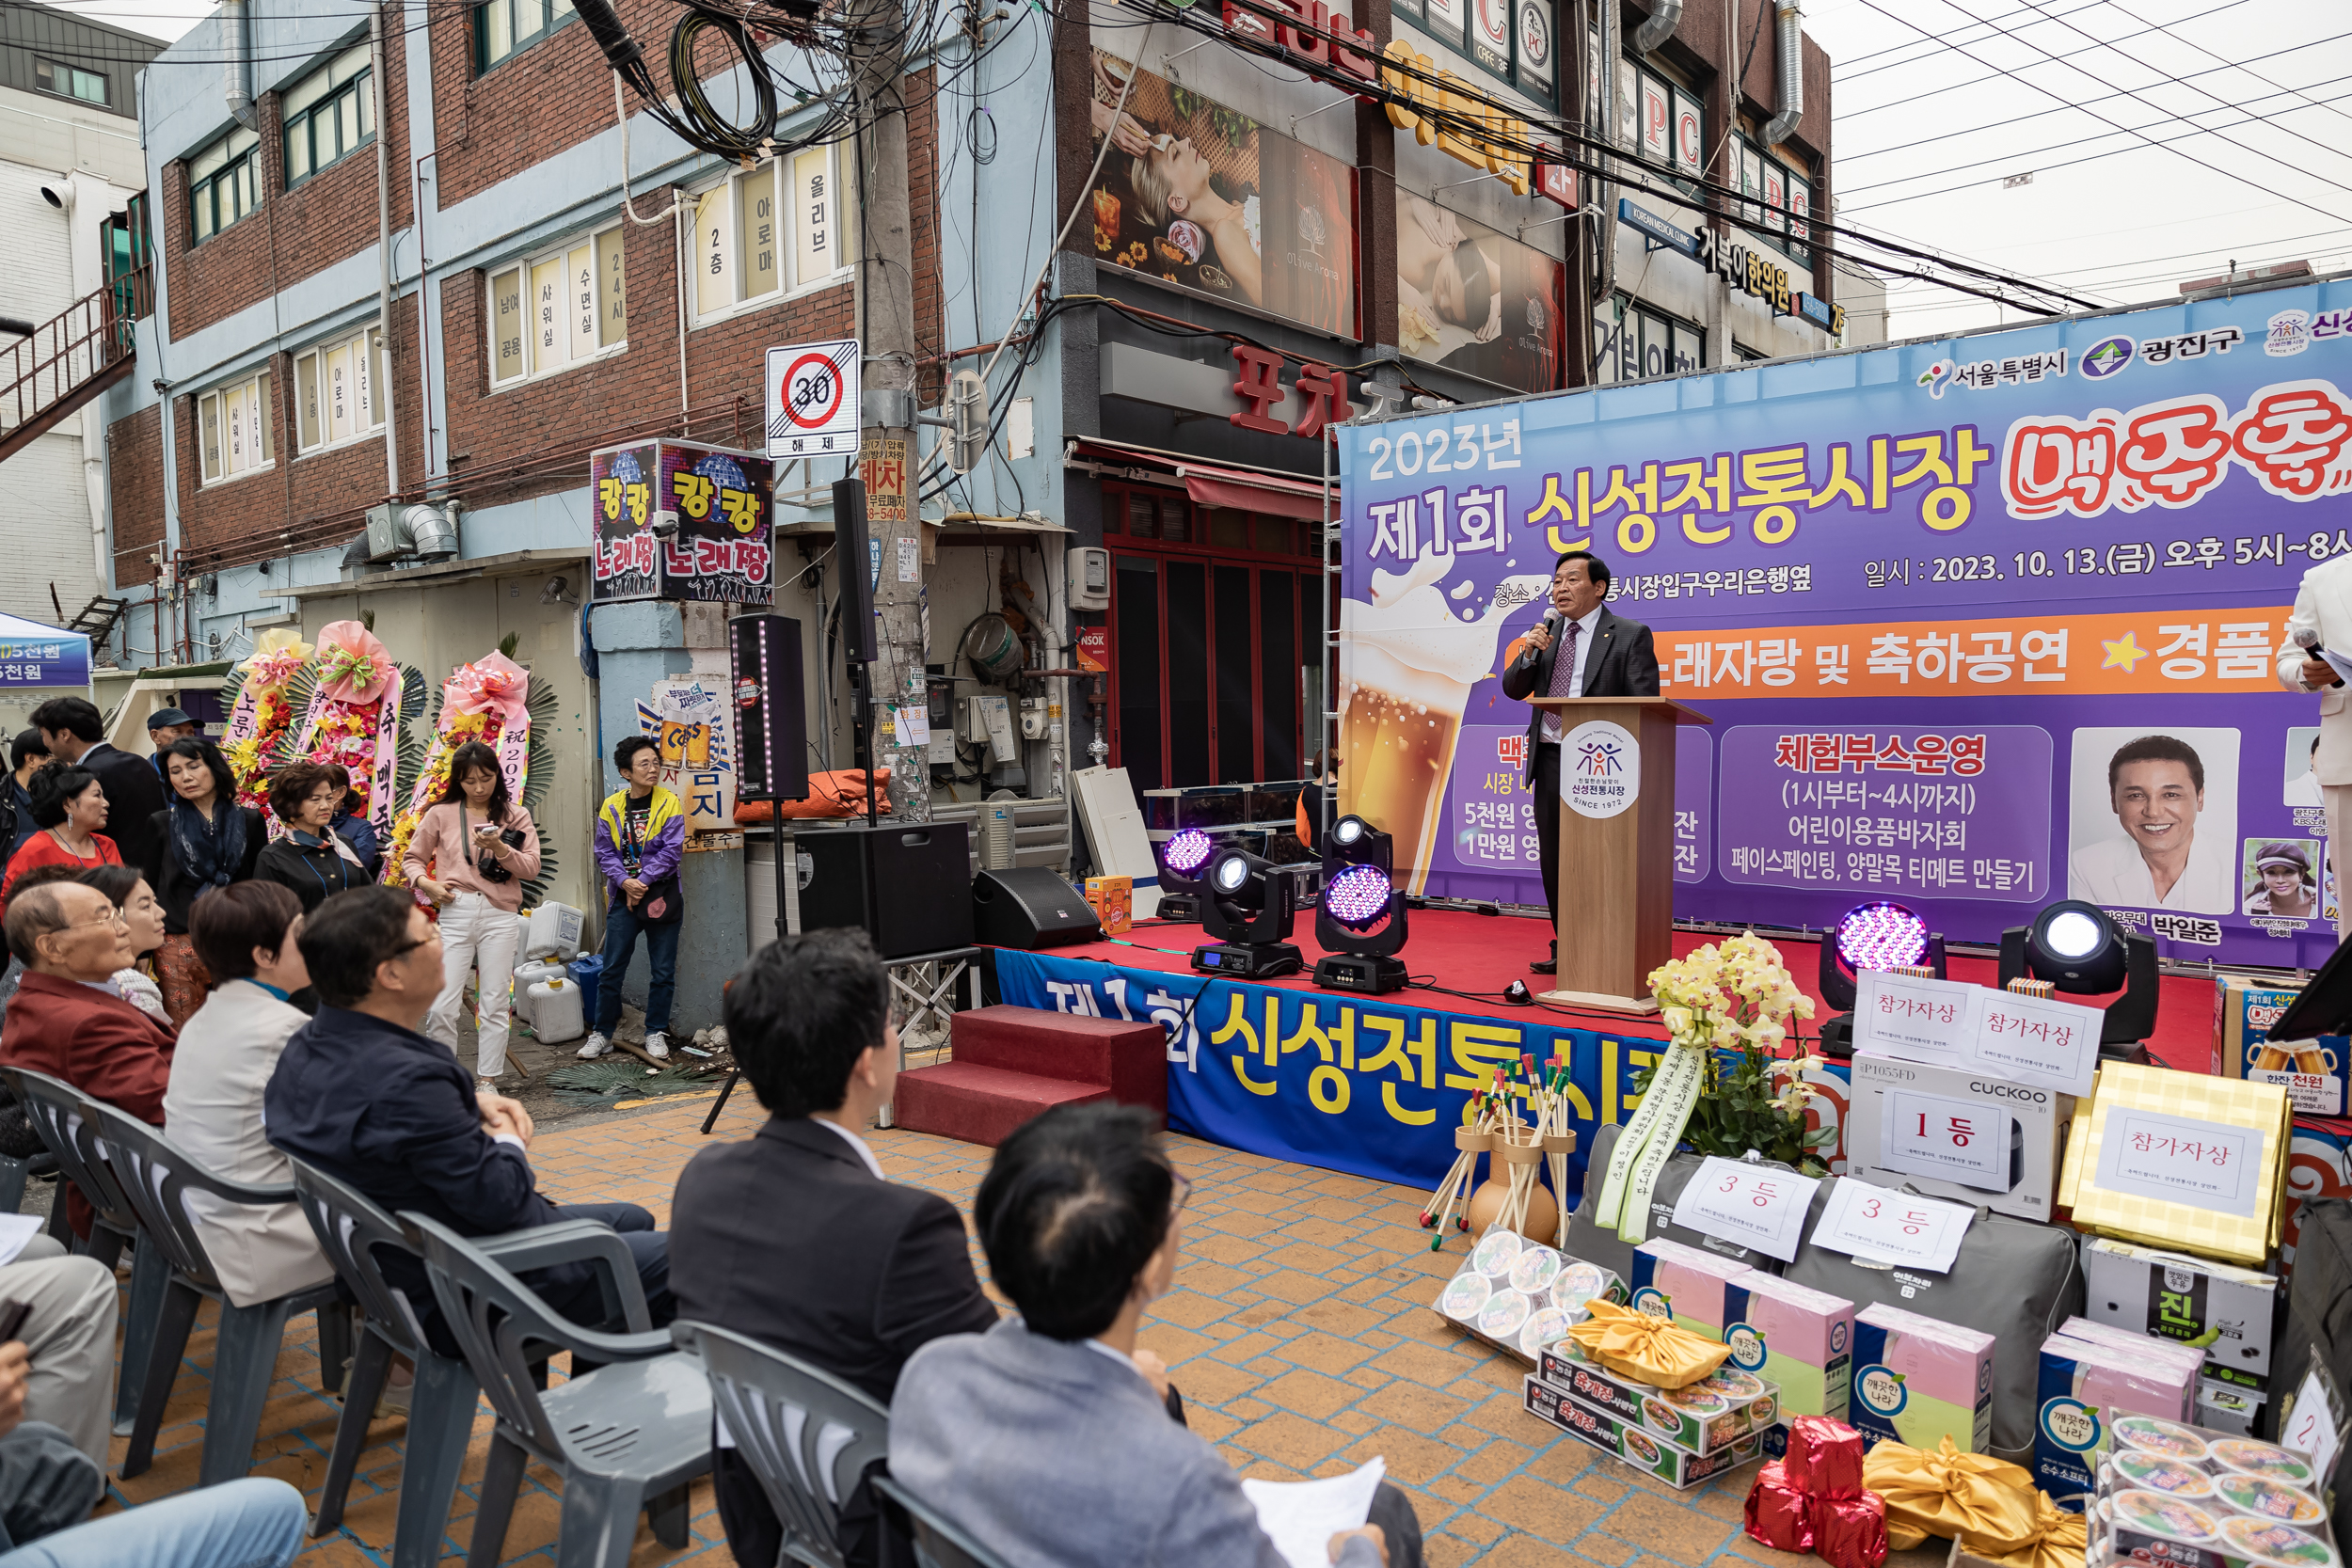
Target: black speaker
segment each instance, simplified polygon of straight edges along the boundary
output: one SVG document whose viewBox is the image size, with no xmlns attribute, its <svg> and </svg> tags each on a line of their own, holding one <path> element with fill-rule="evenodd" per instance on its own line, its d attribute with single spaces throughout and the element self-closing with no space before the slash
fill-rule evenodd
<svg viewBox="0 0 2352 1568">
<path fill-rule="evenodd" d="M 871 664 L 877 661 L 874 593 L 878 570 L 869 540 L 865 488 L 863 479 L 851 478 L 835 482 L 833 487 L 835 575 L 837 578 L 844 657 L 850 663 Z"/>
<path fill-rule="evenodd" d="M 769 612 L 739 616 L 728 623 L 732 692 L 738 710 L 738 798 L 755 801 L 799 800 L 808 798 L 803 649 L 799 621 Z"/>
<path fill-rule="evenodd" d="M 970 946 L 974 941 L 973 903 L 964 892 L 969 877 L 969 832 L 965 823 L 894 824 L 886 820 L 876 826 L 799 827 L 794 841 L 803 862 L 799 896 L 800 928 L 853 927 L 866 929 L 885 959 Z"/>
<path fill-rule="evenodd" d="M 1104 935 L 1096 911 L 1069 881 L 1044 866 L 983 871 L 970 883 L 974 939 L 988 945 L 1031 950 L 1101 941 Z"/>
</svg>

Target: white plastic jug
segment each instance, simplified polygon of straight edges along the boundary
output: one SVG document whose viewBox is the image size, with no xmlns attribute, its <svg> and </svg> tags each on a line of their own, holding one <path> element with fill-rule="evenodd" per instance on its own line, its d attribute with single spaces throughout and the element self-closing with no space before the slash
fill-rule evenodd
<svg viewBox="0 0 2352 1568">
<path fill-rule="evenodd" d="M 528 988 L 526 997 L 533 1030 L 542 1043 L 558 1044 L 580 1038 L 586 1033 L 582 1008 L 582 993 L 577 985 L 564 977 L 537 981 Z"/>
<path fill-rule="evenodd" d="M 531 988 L 540 981 L 550 979 L 569 979 L 565 963 L 556 960 L 539 960 L 516 964 L 512 973 L 515 1013 L 520 1022 L 538 1029 L 537 1021 L 532 1009 Z"/>
<path fill-rule="evenodd" d="M 583 914 L 579 909 L 550 901 L 528 912 L 521 955 L 525 959 L 550 957 L 568 958 L 578 951 L 584 922 Z"/>
</svg>

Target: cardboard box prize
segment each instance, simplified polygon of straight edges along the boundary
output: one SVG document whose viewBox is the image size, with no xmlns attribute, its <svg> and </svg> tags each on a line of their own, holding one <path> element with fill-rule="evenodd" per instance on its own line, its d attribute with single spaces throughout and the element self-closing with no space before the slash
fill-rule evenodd
<svg viewBox="0 0 2352 1568">
<path fill-rule="evenodd" d="M 1085 886 L 1086 900 L 1098 915 L 1104 936 L 1124 935 L 1132 929 L 1134 896 L 1132 877 L 1088 877 Z"/>
<path fill-rule="evenodd" d="M 1947 1435 L 1963 1451 L 1982 1452 L 1990 1442 L 1994 1337 L 1879 1304 L 1870 1304 L 1856 1312 L 1850 1423 L 1870 1439 L 1887 1438 L 1932 1453 Z"/>
<path fill-rule="evenodd" d="M 2094 1483 L 2097 1457 L 2113 1446 L 2112 1422 L 2121 1416 L 2146 1416 L 2184 1423 L 2192 1415 L 2197 1364 L 2061 1334 L 2051 1334 L 2041 1349 L 2033 1473 L 2036 1484 L 2055 1497 L 2089 1493 Z"/>
<path fill-rule="evenodd" d="M 2074 1097 L 2045 1088 L 2017 1085 L 1981 1073 L 1858 1055 L 1853 1060 L 1846 1127 L 1847 1174 L 1884 1186 L 1900 1187 L 2044 1223 L 2050 1220 L 2064 1133 L 2074 1108 Z"/>
<path fill-rule="evenodd" d="M 2267 1033 L 2300 993 L 2301 988 L 2266 985 L 2239 977 L 2221 977 L 2216 985 L 2213 1072 L 2217 1076 L 2284 1086 L 2297 1114 L 2330 1116 L 2345 1115 L 2347 1068 L 2352 1068 L 2352 1038 L 2330 1036 L 2310 1040 L 2271 1042 Z"/>
<path fill-rule="evenodd" d="M 1664 1238 L 1654 1238 L 1636 1246 L 1632 1261 L 1629 1306 L 1651 1316 L 1670 1318 L 1677 1326 L 1720 1343 L 1726 1322 L 1726 1298 L 1729 1283 L 1752 1272 L 1750 1267 Z"/>
<path fill-rule="evenodd" d="M 2283 1232 L 2285 1183 L 2293 1109 L 2284 1088 L 2118 1062 L 2103 1068 L 2083 1133 L 2067 1146 L 2060 1190 L 2073 1193 L 2073 1220 L 2079 1229 L 2167 1246 L 2257 1268 L 2268 1259 Z"/>
<path fill-rule="evenodd" d="M 1657 1438 L 1639 1424 L 1580 1402 L 1534 1373 L 1523 1379 L 1524 1407 L 1532 1414 L 1594 1448 L 1612 1454 L 1677 1488 L 1688 1488 L 1756 1457 L 1759 1440 L 1753 1434 L 1713 1453 L 1700 1456 Z"/>
<path fill-rule="evenodd" d="M 1752 1269 L 1729 1283 L 1726 1294 L 1724 1341 L 1731 1349 L 1729 1365 L 1779 1386 L 1783 1419 L 1791 1416 L 1828 1416 L 1843 1420 L 1848 1415 L 1854 1308 L 1851 1302 Z"/>
<path fill-rule="evenodd" d="M 2252 1395 L 2257 1404 L 2269 1388 L 2275 1325 L 2281 1281 L 2272 1275 L 2106 1238 L 2089 1238 L 2081 1249 L 2087 1287 L 2086 1318 L 2175 1343 L 2202 1347 L 2205 1356 L 2204 1380 Z M 2226 1420 L 2200 1424 L 2228 1426 Z"/>
<path fill-rule="evenodd" d="M 1697 1456 L 1733 1445 L 1779 1419 L 1780 1388 L 1763 1378 L 1727 1367 L 1682 1389 L 1667 1390 L 1626 1377 L 1587 1358 L 1571 1339 L 1542 1352 L 1537 1375 L 1581 1403 L 1640 1427 Z"/>
</svg>

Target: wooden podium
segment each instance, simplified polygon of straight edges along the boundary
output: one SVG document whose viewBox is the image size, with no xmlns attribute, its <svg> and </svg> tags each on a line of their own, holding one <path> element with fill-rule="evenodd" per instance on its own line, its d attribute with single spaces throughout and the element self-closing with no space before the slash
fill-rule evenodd
<svg viewBox="0 0 2352 1568">
<path fill-rule="evenodd" d="M 1633 740 L 1639 756 L 1631 800 L 1606 816 L 1590 816 L 1568 803 L 1580 779 L 1605 788 L 1613 773 L 1622 779 L 1626 759 L 1606 747 L 1562 747 L 1558 871 L 1557 989 L 1541 994 L 1546 1001 L 1639 1014 L 1658 1010 L 1646 983 L 1649 973 L 1672 958 L 1676 726 L 1711 723 L 1708 718 L 1669 699 L 1652 697 L 1534 698 L 1530 705 L 1558 713 L 1565 740 L 1597 720 L 1615 725 Z"/>
</svg>

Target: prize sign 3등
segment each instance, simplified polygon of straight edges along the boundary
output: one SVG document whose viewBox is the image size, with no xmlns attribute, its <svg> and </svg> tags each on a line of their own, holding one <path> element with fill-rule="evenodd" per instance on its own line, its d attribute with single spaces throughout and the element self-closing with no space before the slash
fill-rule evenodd
<svg viewBox="0 0 2352 1568">
<path fill-rule="evenodd" d="M 778 461 L 823 457 L 854 457 L 859 451 L 862 423 L 861 384 L 862 352 L 857 339 L 769 348 L 765 363 L 765 406 L 768 456 Z"/>
</svg>

